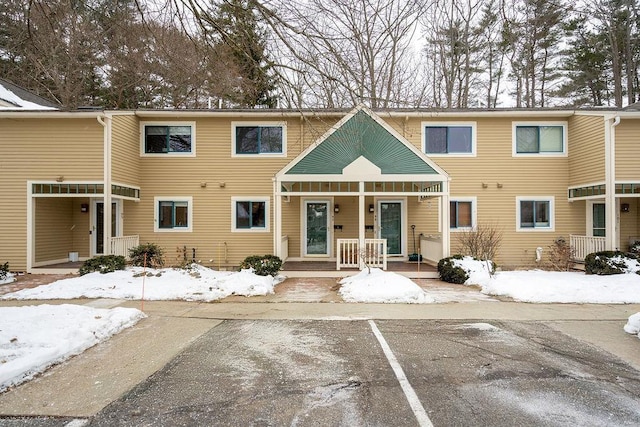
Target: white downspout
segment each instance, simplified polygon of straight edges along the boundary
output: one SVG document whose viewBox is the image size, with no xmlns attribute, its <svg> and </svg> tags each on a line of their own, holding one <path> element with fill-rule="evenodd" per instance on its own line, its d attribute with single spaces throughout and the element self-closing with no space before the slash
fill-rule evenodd
<svg viewBox="0 0 640 427">
<path fill-rule="evenodd" d="M 616 175 L 615 170 L 616 166 L 615 151 L 615 128 L 621 121 L 620 116 L 616 116 L 612 119 L 607 119 L 607 126 L 605 126 L 605 204 L 606 208 L 605 221 L 605 250 L 616 250 L 618 246 L 616 239 L 617 208 L 615 190 Z"/>
<path fill-rule="evenodd" d="M 104 205 L 103 234 L 103 246 L 104 255 L 111 255 L 112 219 L 113 215 L 112 208 L 112 173 L 111 169 L 112 135 L 112 118 L 107 114 L 102 116 L 97 116 L 98 122 L 104 127 L 103 140 L 104 138 L 103 146 L 104 150 L 103 159 L 103 191 L 104 195 L 103 200 Z"/>
</svg>

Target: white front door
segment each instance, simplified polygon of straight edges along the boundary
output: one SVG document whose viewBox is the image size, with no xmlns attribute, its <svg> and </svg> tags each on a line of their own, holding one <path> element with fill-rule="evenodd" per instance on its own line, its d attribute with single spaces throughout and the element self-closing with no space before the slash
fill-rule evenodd
<svg viewBox="0 0 640 427">
<path fill-rule="evenodd" d="M 93 200 L 91 234 L 91 250 L 92 256 L 102 255 L 105 253 L 104 248 L 104 202 L 101 200 Z M 119 219 L 121 218 L 120 211 L 120 201 L 112 201 L 112 212 L 111 223 L 112 237 L 120 236 L 119 231 L 121 225 Z"/>
<path fill-rule="evenodd" d="M 387 239 L 387 255 L 404 255 L 406 244 L 403 237 L 407 234 L 405 233 L 404 208 L 404 200 L 379 200 L 377 203 L 378 238 Z"/>
<path fill-rule="evenodd" d="M 327 200 L 306 200 L 303 207 L 304 225 L 303 229 L 304 253 L 305 256 L 323 257 L 328 257 L 331 253 L 330 213 L 331 209 L 331 202 Z"/>
</svg>

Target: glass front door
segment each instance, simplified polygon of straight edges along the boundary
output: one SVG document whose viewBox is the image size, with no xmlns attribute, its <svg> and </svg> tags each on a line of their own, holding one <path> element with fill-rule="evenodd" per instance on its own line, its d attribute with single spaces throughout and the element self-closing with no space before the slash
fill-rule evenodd
<svg viewBox="0 0 640 427">
<path fill-rule="evenodd" d="M 397 201 L 390 202 L 388 201 L 380 201 L 378 204 L 378 211 L 379 233 L 380 238 L 387 239 L 387 255 L 402 255 L 403 242 L 402 241 L 402 213 L 403 211 L 401 202 Z"/>
<path fill-rule="evenodd" d="M 307 201 L 305 204 L 305 216 L 306 220 L 305 233 L 305 254 L 316 256 L 327 256 L 330 254 L 329 237 L 329 202 L 317 201 Z"/>
<path fill-rule="evenodd" d="M 93 230 L 95 250 L 95 255 L 100 255 L 104 254 L 104 202 L 95 202 L 95 224 Z M 111 225 L 112 237 L 117 236 L 117 203 L 112 201 L 112 210 Z"/>
</svg>

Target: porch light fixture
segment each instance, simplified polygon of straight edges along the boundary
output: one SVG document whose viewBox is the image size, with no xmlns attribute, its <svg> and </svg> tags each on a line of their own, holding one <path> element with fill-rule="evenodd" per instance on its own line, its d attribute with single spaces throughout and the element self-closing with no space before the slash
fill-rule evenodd
<svg viewBox="0 0 640 427">
<path fill-rule="evenodd" d="M 64 180 L 64 176 L 59 176 L 56 178 L 56 182 L 63 182 Z"/>
<path fill-rule="evenodd" d="M 488 188 L 488 184 L 486 183 L 482 183 L 481 186 L 482 184 L 482 188 Z"/>
<path fill-rule="evenodd" d="M 335 204 L 334 207 L 334 211 L 335 213 L 339 213 L 340 209 L 339 205 L 337 204 Z"/>
<path fill-rule="evenodd" d="M 503 188 L 503 184 L 501 183 L 497 183 L 497 188 Z"/>
<path fill-rule="evenodd" d="M 225 188 L 226 186 L 226 182 L 219 182 L 219 187 L 221 188 Z"/>
<path fill-rule="evenodd" d="M 375 205 L 371 204 L 369 206 L 369 211 L 370 213 L 374 213 L 374 206 Z"/>
<path fill-rule="evenodd" d="M 625 212 L 623 213 L 629 212 L 630 206 L 628 203 L 622 203 L 620 206 L 621 212 Z"/>
<path fill-rule="evenodd" d="M 201 188 L 206 188 L 207 186 L 207 182 L 201 182 L 200 185 Z"/>
</svg>

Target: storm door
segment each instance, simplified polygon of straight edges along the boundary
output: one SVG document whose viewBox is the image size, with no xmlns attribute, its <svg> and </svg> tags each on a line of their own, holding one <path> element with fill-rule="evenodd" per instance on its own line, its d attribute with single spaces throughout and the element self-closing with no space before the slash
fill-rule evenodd
<svg viewBox="0 0 640 427">
<path fill-rule="evenodd" d="M 387 255 L 402 255 L 403 249 L 403 242 L 402 238 L 403 228 L 403 203 L 400 201 L 378 201 L 378 222 L 379 238 L 387 239 Z"/>
<path fill-rule="evenodd" d="M 330 210 L 330 201 L 305 201 L 304 206 L 305 224 L 304 228 L 305 254 L 307 256 L 330 256 L 329 214 Z"/>
</svg>

